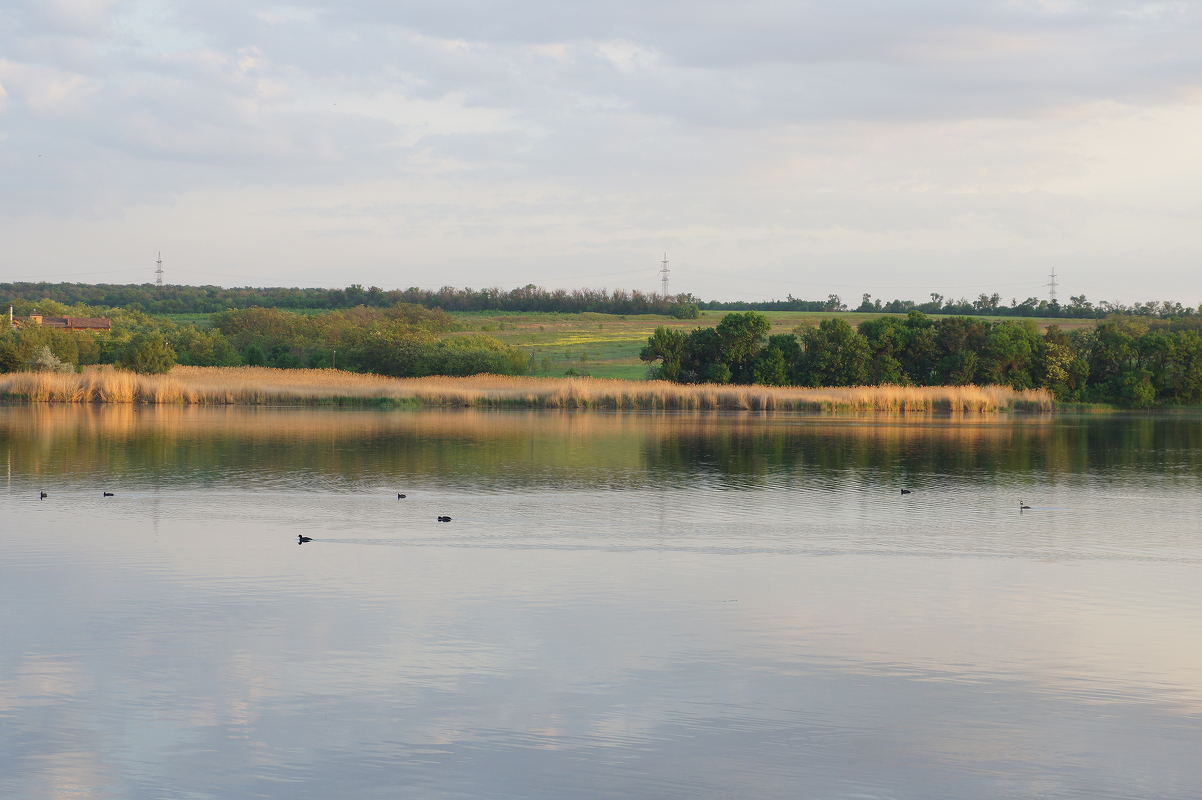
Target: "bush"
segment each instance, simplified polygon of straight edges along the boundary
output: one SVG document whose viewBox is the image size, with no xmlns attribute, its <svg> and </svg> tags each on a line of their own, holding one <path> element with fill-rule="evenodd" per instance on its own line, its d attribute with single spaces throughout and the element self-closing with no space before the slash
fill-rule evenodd
<svg viewBox="0 0 1202 800">
<path fill-rule="evenodd" d="M 53 353 L 48 346 L 44 345 L 38 349 L 27 363 L 27 367 L 32 371 L 39 372 L 52 372 L 69 373 L 74 372 L 74 368 L 71 364 L 60 361 Z"/>
<path fill-rule="evenodd" d="M 502 375 L 525 375 L 530 369 L 531 357 L 523 351 L 506 345 L 493 337 L 477 335 L 448 338 L 438 341 L 429 346 L 418 362 L 415 372 L 417 376 L 435 375 L 466 376 L 484 373 Z"/>
</svg>

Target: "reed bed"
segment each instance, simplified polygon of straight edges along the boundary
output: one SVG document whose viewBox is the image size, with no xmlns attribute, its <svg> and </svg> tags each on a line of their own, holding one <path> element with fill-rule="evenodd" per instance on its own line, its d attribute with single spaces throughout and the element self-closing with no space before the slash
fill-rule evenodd
<svg viewBox="0 0 1202 800">
<path fill-rule="evenodd" d="M 1044 389 L 1021 391 L 999 386 L 929 387 L 872 386 L 817 388 L 709 385 L 681 385 L 660 381 L 638 382 L 611 379 L 514 377 L 485 375 L 462 378 L 438 377 L 399 379 L 329 370 L 282 370 L 258 367 L 216 368 L 177 366 L 164 376 L 146 376 L 105 367 L 90 367 L 80 374 L 14 373 L 0 376 L 0 396 L 10 401 L 36 402 L 219 405 L 383 405 L 509 407 L 572 409 L 620 409 L 923 412 L 1051 411 L 1052 395 Z"/>
</svg>

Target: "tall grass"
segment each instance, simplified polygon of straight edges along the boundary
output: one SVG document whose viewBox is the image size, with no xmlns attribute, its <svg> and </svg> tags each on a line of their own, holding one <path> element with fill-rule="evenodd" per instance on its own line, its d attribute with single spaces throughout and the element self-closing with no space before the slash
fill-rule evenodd
<svg viewBox="0 0 1202 800">
<path fill-rule="evenodd" d="M 1050 393 L 1044 389 L 1020 391 L 1004 387 L 901 387 L 895 386 L 827 388 L 697 385 L 681 385 L 660 381 L 640 382 L 586 378 L 541 378 L 482 375 L 464 378 L 437 377 L 398 379 L 328 370 L 282 370 L 258 367 L 219 368 L 177 366 L 164 376 L 144 376 L 107 367 L 92 367 L 80 374 L 14 373 L 0 376 L 0 399 L 31 402 L 180 404 L 223 405 L 394 405 L 628 409 L 854 411 L 937 411 L 982 412 L 1009 410 L 1049 411 L 1054 406 Z"/>
</svg>

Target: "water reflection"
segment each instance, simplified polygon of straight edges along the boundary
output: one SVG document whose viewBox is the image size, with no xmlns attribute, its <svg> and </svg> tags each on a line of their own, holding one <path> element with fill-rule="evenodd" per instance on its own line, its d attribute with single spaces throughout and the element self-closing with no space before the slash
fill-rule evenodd
<svg viewBox="0 0 1202 800">
<path fill-rule="evenodd" d="M 29 798 L 724 797 L 1194 797 L 1200 777 L 1194 744 L 1202 727 L 1202 621 L 1199 420 L 1182 417 L 932 419 L 768 416 L 16 407 L 0 410 L 0 440 L 10 472 L 0 519 L 0 796 Z M 1035 509 L 1018 514 L 1019 492 Z"/>
<path fill-rule="evenodd" d="M 394 412 L 285 409 L 107 406 L 39 406 L 7 408 L 0 416 L 0 448 L 4 449 L 9 479 L 76 486 L 103 478 L 140 484 L 272 481 L 294 482 L 298 473 L 335 484 L 365 480 L 398 483 L 425 479 L 510 486 L 546 485 L 594 487 L 598 480 L 625 486 L 644 486 L 709 474 L 734 485 L 762 486 L 770 476 L 873 471 L 904 486 L 922 475 L 1040 473 L 1053 482 L 1065 475 L 1151 469 L 1194 478 L 1202 473 L 1202 429 L 1196 417 L 1136 416 L 1067 420 L 1051 417 L 811 417 L 792 415 L 669 414 L 471 411 Z"/>
</svg>

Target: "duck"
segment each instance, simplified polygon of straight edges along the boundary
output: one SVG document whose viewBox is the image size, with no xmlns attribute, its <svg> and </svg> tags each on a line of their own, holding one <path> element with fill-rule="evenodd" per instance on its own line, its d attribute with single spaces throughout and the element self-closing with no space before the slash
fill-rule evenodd
<svg viewBox="0 0 1202 800">
<path fill-rule="evenodd" d="M 438 519 L 439 522 L 447 522 L 451 521 L 451 517 L 447 516 L 439 516 Z"/>
<path fill-rule="evenodd" d="M 42 491 L 41 493 L 40 491 L 40 498 L 38 499 L 44 499 L 48 497 L 48 495 L 46 492 Z"/>
<path fill-rule="evenodd" d="M 406 495 L 398 492 L 397 499 L 402 499 L 406 498 Z"/>
<path fill-rule="evenodd" d="M 900 491 L 901 495 L 905 495 L 913 493 L 912 492 L 912 490 L 905 489 L 901 489 Z"/>
<path fill-rule="evenodd" d="M 113 493 L 107 492 L 102 492 L 103 497 L 113 497 L 114 495 Z"/>
<path fill-rule="evenodd" d="M 1025 510 L 1031 510 L 1031 507 L 1026 505 L 1025 504 L 1024 502 L 1020 500 L 1020 511 Z"/>
<path fill-rule="evenodd" d="M 307 537 L 303 535 L 298 535 L 298 544 L 301 544 L 312 541 L 311 537 Z"/>
</svg>

